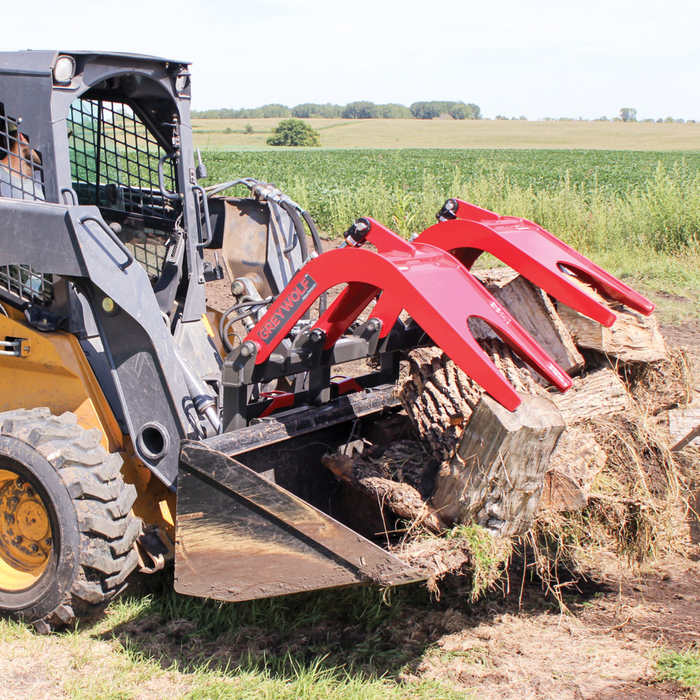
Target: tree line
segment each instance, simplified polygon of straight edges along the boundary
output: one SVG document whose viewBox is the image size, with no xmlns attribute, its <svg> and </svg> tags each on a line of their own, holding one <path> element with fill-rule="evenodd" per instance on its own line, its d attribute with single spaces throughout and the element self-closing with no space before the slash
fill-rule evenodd
<svg viewBox="0 0 700 700">
<path fill-rule="evenodd" d="M 457 119 L 482 119 L 481 111 L 478 105 L 471 103 L 444 101 L 431 101 L 415 102 L 408 107 L 396 103 L 378 104 L 368 101 L 356 101 L 345 105 L 305 103 L 291 108 L 280 104 L 270 104 L 251 109 L 218 109 L 198 111 L 192 110 L 192 118 L 233 119 L 276 118 L 288 118 L 292 117 L 301 119 L 314 118 L 374 119 L 431 119 L 439 117 Z"/>
</svg>

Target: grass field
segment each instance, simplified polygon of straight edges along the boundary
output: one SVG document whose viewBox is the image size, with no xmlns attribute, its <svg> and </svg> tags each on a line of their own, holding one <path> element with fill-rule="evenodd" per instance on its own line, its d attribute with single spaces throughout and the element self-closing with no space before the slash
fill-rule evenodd
<svg viewBox="0 0 700 700">
<path fill-rule="evenodd" d="M 686 123 L 639 123 L 570 121 L 534 122 L 499 120 L 411 120 L 389 119 L 357 120 L 310 119 L 305 120 L 319 131 L 323 149 L 401 149 L 406 148 L 435 149 L 581 149 L 655 151 L 700 150 L 700 124 Z M 195 119 L 192 124 L 195 145 L 206 150 L 267 150 L 266 139 L 280 119 L 225 120 Z M 247 123 L 253 127 L 253 134 L 242 133 Z"/>
</svg>

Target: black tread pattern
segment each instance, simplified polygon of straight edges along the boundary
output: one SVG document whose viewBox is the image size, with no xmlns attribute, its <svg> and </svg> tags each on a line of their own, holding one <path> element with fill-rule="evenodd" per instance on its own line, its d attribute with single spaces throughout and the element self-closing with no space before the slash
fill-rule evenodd
<svg viewBox="0 0 700 700">
<path fill-rule="evenodd" d="M 138 493 L 133 485 L 124 483 L 120 471 L 122 460 L 119 455 L 107 453 L 100 443 L 101 433 L 98 429 L 86 430 L 77 424 L 77 417 L 70 412 L 56 417 L 46 407 L 28 410 L 23 409 L 0 414 L 0 434 L 19 439 L 35 448 L 56 469 L 73 500 L 81 533 L 80 572 L 65 600 L 51 614 L 33 624 L 39 631 L 70 624 L 77 618 L 97 614 L 123 589 L 125 580 L 138 564 L 138 556 L 133 546 L 142 530 L 142 522 L 130 512 Z"/>
</svg>

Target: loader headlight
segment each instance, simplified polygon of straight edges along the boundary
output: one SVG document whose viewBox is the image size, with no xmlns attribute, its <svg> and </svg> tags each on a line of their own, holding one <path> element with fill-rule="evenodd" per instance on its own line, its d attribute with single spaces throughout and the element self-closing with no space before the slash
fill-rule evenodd
<svg viewBox="0 0 700 700">
<path fill-rule="evenodd" d="M 53 76 L 56 83 L 64 85 L 70 83 L 75 74 L 76 66 L 75 60 L 69 56 L 59 56 L 55 64 L 53 71 Z"/>
</svg>

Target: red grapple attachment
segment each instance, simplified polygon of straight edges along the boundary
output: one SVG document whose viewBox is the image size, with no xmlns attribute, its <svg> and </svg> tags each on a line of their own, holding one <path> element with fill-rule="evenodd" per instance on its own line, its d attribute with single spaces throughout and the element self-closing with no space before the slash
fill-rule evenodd
<svg viewBox="0 0 700 700">
<path fill-rule="evenodd" d="M 438 215 L 442 221 L 426 230 L 416 238 L 416 242 L 428 244 L 450 252 L 469 270 L 483 252 L 490 253 L 554 297 L 579 312 L 608 327 L 614 323 L 615 315 L 610 309 L 596 301 L 576 284 L 571 273 L 594 288 L 603 295 L 615 300 L 644 315 L 650 315 L 656 307 L 651 302 L 544 229 L 529 220 L 513 217 L 504 217 L 458 199 L 450 199 Z"/>
<path fill-rule="evenodd" d="M 468 318 L 482 318 L 524 360 L 562 392 L 571 387 L 571 380 L 462 264 L 447 252 L 422 242 L 409 243 L 376 221 L 367 218 L 368 227 L 362 238 L 377 247 L 377 253 L 357 246 L 328 251 L 304 266 L 245 339 L 245 343 L 256 345 L 255 365 L 260 365 L 266 361 L 297 322 L 321 294 L 337 284 L 348 283 L 347 287 L 317 322 L 311 332 L 323 332 L 325 336 L 324 348 L 332 347 L 371 301 L 381 291 L 384 305 L 406 310 L 425 333 L 469 376 L 494 398 L 511 411 L 521 403 L 517 393 L 475 340 L 468 328 Z"/>
</svg>

